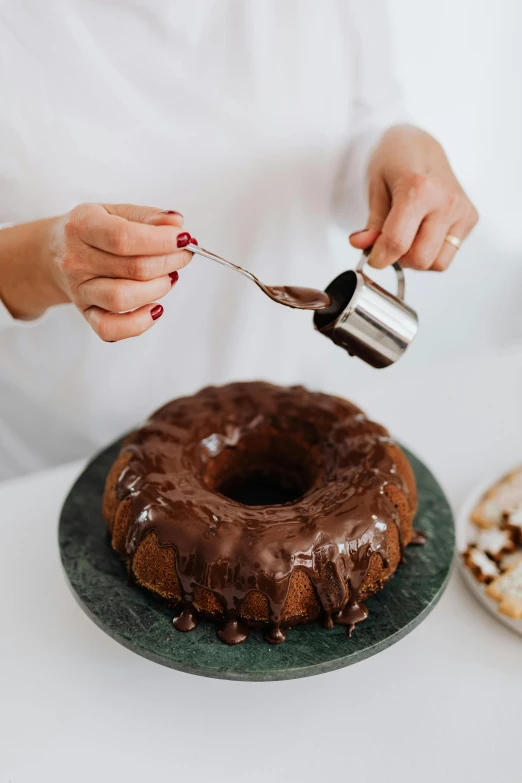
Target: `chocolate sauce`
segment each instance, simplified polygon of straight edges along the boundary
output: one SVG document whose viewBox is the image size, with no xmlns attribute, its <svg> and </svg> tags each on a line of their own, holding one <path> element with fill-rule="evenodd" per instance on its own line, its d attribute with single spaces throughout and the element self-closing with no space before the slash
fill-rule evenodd
<svg viewBox="0 0 522 783">
<path fill-rule="evenodd" d="M 266 641 L 272 644 L 277 645 L 283 643 L 286 639 L 286 635 L 283 629 L 279 626 L 272 626 L 267 632 L 264 637 Z"/>
<path fill-rule="evenodd" d="M 223 627 L 219 628 L 217 633 L 218 638 L 223 642 L 230 645 L 235 645 L 244 642 L 248 636 L 248 629 L 247 625 L 239 620 L 235 617 L 229 617 L 226 621 Z"/>
<path fill-rule="evenodd" d="M 178 630 L 190 631 L 196 621 L 192 607 L 196 586 L 212 591 L 223 608 L 225 622 L 218 632 L 219 639 L 232 645 L 246 640 L 248 628 L 238 617 L 244 597 L 253 590 L 266 595 L 270 617 L 266 638 L 275 645 L 284 641 L 283 614 L 292 574 L 297 570 L 305 571 L 315 587 L 327 628 L 334 622 L 352 627 L 366 617 L 367 609 L 357 601 L 374 552 L 388 564 L 388 527 L 396 525 L 400 534 L 399 514 L 384 489 L 391 483 L 410 495 L 390 453 L 388 431 L 367 419 L 360 410 L 348 402 L 299 387 L 283 388 L 260 382 L 206 388 L 192 397 L 179 399 L 167 404 L 130 438 L 124 449 L 132 455 L 116 487 L 120 499 L 131 497 L 133 510 L 125 547 L 130 562 L 141 540 L 154 530 L 160 545 L 173 547 L 185 610 L 173 622 Z M 245 505 L 223 495 L 223 488 L 235 478 L 265 472 L 282 474 L 294 488 L 300 486 L 300 497 L 275 505 Z"/>
<path fill-rule="evenodd" d="M 194 629 L 197 625 L 197 619 L 194 612 L 189 609 L 185 609 L 180 615 L 176 616 L 173 620 L 173 625 L 175 629 L 181 632 L 188 632 Z"/>
<path fill-rule="evenodd" d="M 368 610 L 365 605 L 352 601 L 347 604 L 334 618 L 335 622 L 347 626 L 347 630 L 348 636 L 351 636 L 356 624 L 366 619 L 368 615 Z"/>
<path fill-rule="evenodd" d="M 329 307 L 331 303 L 330 295 L 318 290 L 309 288 L 290 286 L 266 286 L 271 296 L 281 304 L 294 308 L 300 309 L 321 310 Z"/>
<path fill-rule="evenodd" d="M 413 536 L 410 542 L 411 545 L 417 546 L 421 546 L 425 544 L 427 539 L 425 534 L 421 531 L 414 530 Z"/>
</svg>

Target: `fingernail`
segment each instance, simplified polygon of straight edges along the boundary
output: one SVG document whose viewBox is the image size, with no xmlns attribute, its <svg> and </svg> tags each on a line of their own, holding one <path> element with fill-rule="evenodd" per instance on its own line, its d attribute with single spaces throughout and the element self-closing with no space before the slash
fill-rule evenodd
<svg viewBox="0 0 522 783">
<path fill-rule="evenodd" d="M 171 284 L 172 286 L 178 281 L 179 277 L 179 275 L 177 271 L 173 271 L 175 272 L 169 273 L 169 276 L 171 280 Z"/>
<path fill-rule="evenodd" d="M 354 232 L 349 235 L 349 238 L 351 238 L 359 234 L 364 233 L 370 231 L 370 229 L 369 228 L 365 228 Z"/>
<path fill-rule="evenodd" d="M 193 237 L 191 237 L 191 243 L 197 245 L 198 245 L 198 240 Z"/>
<path fill-rule="evenodd" d="M 183 232 L 178 235 L 177 240 L 177 247 L 180 248 L 186 247 L 190 242 L 191 241 L 191 237 L 189 233 L 187 232 Z"/>
<path fill-rule="evenodd" d="M 157 320 L 163 313 L 164 309 L 162 305 L 158 304 L 151 309 L 150 314 L 153 320 Z"/>
<path fill-rule="evenodd" d="M 176 211 L 172 210 L 165 210 L 160 213 L 161 214 L 177 215 L 183 218 L 184 216 L 180 213 Z"/>
</svg>

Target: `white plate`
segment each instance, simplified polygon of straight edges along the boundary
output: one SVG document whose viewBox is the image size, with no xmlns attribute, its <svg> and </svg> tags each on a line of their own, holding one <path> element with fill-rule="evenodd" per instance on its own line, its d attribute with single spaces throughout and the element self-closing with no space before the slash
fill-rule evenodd
<svg viewBox="0 0 522 783">
<path fill-rule="evenodd" d="M 507 466 L 506 469 L 485 478 L 474 488 L 461 507 L 456 520 L 457 565 L 463 577 L 466 584 L 482 605 L 501 623 L 522 635 L 522 620 L 512 619 L 498 612 L 498 604 L 486 594 L 485 585 L 479 582 L 462 560 L 462 553 L 476 534 L 478 528 L 470 521 L 471 513 L 485 492 L 498 482 L 511 471 L 520 467 L 520 464 Z"/>
</svg>

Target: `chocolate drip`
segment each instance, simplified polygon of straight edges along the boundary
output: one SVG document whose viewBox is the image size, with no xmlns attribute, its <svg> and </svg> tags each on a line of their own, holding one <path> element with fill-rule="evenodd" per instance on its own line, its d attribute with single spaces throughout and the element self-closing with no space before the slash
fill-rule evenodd
<svg viewBox="0 0 522 783">
<path fill-rule="evenodd" d="M 184 610 L 173 622 L 178 630 L 190 630 L 196 622 L 192 609 L 196 587 L 212 592 L 222 607 L 227 621 L 217 634 L 226 644 L 237 644 L 245 640 L 249 631 L 240 618 L 242 602 L 253 590 L 265 595 L 269 612 L 268 642 L 284 642 L 285 606 L 293 573 L 304 570 L 314 586 L 328 628 L 333 620 L 351 628 L 368 613 L 358 599 L 371 559 L 377 553 L 388 564 L 388 528 L 395 524 L 401 536 L 398 511 L 385 490 L 388 484 L 398 487 L 408 499 L 409 492 L 390 453 L 388 431 L 367 419 L 358 408 L 337 398 L 310 392 L 301 387 L 282 388 L 259 382 L 233 384 L 220 388 L 208 387 L 192 397 L 173 401 L 157 412 L 125 445 L 131 457 L 119 480 L 117 490 L 119 498 L 131 497 L 132 513 L 125 549 L 130 563 L 143 537 L 153 530 L 160 546 L 173 548 Z M 233 500 L 238 481 L 255 474 L 271 481 L 276 477 L 294 500 L 276 505 L 247 505 Z"/>
<path fill-rule="evenodd" d="M 286 639 L 286 635 L 284 631 L 279 624 L 273 624 L 270 628 L 265 634 L 264 638 L 268 642 L 272 644 L 277 645 L 283 643 Z"/>
<path fill-rule="evenodd" d="M 368 609 L 364 604 L 360 604 L 355 600 L 347 603 L 343 610 L 338 613 L 335 617 L 335 624 L 347 625 L 347 630 L 348 636 L 351 636 L 356 624 L 366 619 L 368 615 Z"/>
<path fill-rule="evenodd" d="M 329 630 L 333 629 L 334 625 L 334 620 L 333 622 L 332 614 L 330 610 L 323 610 L 324 617 L 323 618 L 323 624 L 326 629 Z"/>
<path fill-rule="evenodd" d="M 425 544 L 427 539 L 425 534 L 421 531 L 414 530 L 413 536 L 410 542 L 411 545 L 417 546 L 421 546 Z"/>
<path fill-rule="evenodd" d="M 248 628 L 246 624 L 237 619 L 237 617 L 229 617 L 226 621 L 224 626 L 217 630 L 217 637 L 223 642 L 230 645 L 235 645 L 244 642 L 248 637 Z"/>
<path fill-rule="evenodd" d="M 180 615 L 176 616 L 173 620 L 173 625 L 175 629 L 181 632 L 188 632 L 194 629 L 197 625 L 197 619 L 195 613 L 188 608 L 185 608 Z"/>
</svg>

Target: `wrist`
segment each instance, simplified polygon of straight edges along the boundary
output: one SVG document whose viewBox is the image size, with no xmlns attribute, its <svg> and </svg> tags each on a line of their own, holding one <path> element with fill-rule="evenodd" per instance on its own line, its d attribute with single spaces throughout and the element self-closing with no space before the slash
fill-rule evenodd
<svg viewBox="0 0 522 783">
<path fill-rule="evenodd" d="M 51 218 L 24 224 L 17 225 L 0 230 L 0 297 L 14 318 L 22 320 L 32 320 L 42 315 L 49 307 L 70 301 L 60 284 L 59 271 L 56 261 L 57 253 L 57 228 L 60 218 Z"/>
<path fill-rule="evenodd" d="M 434 167 L 446 161 L 446 157 L 443 149 L 437 140 L 427 132 L 417 126 L 406 124 L 391 126 L 384 132 L 374 150 L 369 165 L 369 176 L 379 172 L 387 176 L 392 176 L 406 172 L 424 175 L 430 173 Z"/>
</svg>

